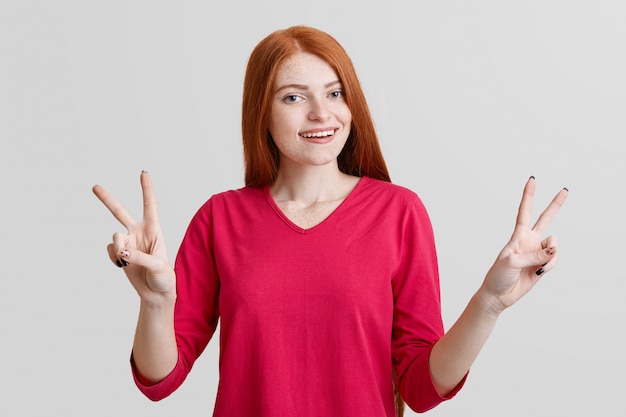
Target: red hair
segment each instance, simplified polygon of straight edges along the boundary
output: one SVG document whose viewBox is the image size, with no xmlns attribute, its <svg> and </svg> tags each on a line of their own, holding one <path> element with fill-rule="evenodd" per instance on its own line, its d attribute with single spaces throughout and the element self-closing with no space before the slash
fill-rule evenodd
<svg viewBox="0 0 626 417">
<path fill-rule="evenodd" d="M 286 59 L 299 52 L 312 53 L 325 61 L 334 69 L 343 85 L 347 103 L 352 115 L 351 131 L 344 147 L 338 158 L 339 169 L 344 173 L 357 176 L 366 176 L 390 182 L 389 174 L 380 147 L 370 112 L 362 89 L 351 60 L 341 45 L 330 35 L 317 29 L 305 26 L 294 26 L 289 28 L 273 32 L 262 40 L 254 49 L 248 61 L 244 82 L 242 106 L 242 131 L 245 166 L 245 184 L 251 186 L 258 186 L 272 183 L 277 176 L 279 154 L 276 146 L 269 135 L 269 117 L 275 77 L 280 66 Z"/>
</svg>

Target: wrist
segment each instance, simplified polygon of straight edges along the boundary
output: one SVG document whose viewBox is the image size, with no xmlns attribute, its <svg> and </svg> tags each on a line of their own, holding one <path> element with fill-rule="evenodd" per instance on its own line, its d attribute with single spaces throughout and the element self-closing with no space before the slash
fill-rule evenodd
<svg viewBox="0 0 626 417">
<path fill-rule="evenodd" d="M 501 301 L 498 296 L 483 287 L 481 287 L 474 295 L 472 298 L 485 313 L 496 318 L 507 308 Z"/>
<path fill-rule="evenodd" d="M 173 310 L 175 305 L 177 296 L 175 292 L 170 293 L 153 293 L 148 296 L 140 297 L 140 306 L 145 309 L 157 311 L 164 311 Z"/>
</svg>

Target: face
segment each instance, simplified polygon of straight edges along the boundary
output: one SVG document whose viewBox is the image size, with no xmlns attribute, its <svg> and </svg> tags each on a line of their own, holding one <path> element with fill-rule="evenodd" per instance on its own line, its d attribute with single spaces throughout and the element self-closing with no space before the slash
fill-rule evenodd
<svg viewBox="0 0 626 417">
<path fill-rule="evenodd" d="M 330 65 L 315 55 L 308 53 L 298 53 L 289 58 L 279 67 L 275 83 L 271 109 L 269 130 L 280 153 L 280 170 L 288 164 L 296 164 L 316 166 L 336 164 L 337 158 L 349 136 L 351 124 L 351 113 L 346 103 L 342 86 L 337 75 Z"/>
</svg>

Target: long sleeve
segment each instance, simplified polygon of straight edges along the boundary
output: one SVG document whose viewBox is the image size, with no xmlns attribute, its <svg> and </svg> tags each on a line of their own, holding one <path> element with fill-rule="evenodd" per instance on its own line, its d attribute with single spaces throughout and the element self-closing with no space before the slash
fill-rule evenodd
<svg viewBox="0 0 626 417">
<path fill-rule="evenodd" d="M 397 372 L 397 389 L 409 407 L 418 412 L 424 412 L 434 407 L 443 401 L 452 398 L 464 384 L 459 384 L 453 392 L 445 397 L 439 395 L 431 378 L 428 362 L 431 350 L 435 342 L 442 336 L 444 331 L 441 316 L 441 308 L 438 263 L 432 226 L 426 210 L 421 201 L 416 197 L 414 203 L 409 205 L 401 225 L 400 264 L 393 280 L 394 308 L 392 350 L 393 361 Z"/>
</svg>

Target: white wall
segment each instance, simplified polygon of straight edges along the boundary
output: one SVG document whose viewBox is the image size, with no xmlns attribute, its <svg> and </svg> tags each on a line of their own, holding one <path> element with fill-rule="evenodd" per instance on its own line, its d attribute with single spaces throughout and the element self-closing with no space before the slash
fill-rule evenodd
<svg viewBox="0 0 626 417">
<path fill-rule="evenodd" d="M 137 295 L 106 256 L 105 247 L 118 225 L 89 190 L 94 183 L 105 185 L 134 214 L 140 215 L 139 173 L 144 168 L 152 173 L 172 258 L 192 213 L 213 193 L 243 185 L 239 121 L 242 77 L 247 56 L 258 41 L 272 30 L 296 24 L 314 25 L 334 35 L 351 54 L 367 94 L 394 182 L 414 189 L 426 203 L 433 220 L 441 262 L 444 322 L 452 325 L 511 232 L 523 184 L 530 174 L 538 179 L 537 214 L 563 185 L 570 189 L 570 197 L 550 229 L 561 241 L 560 263 L 526 298 L 503 315 L 459 396 L 427 414 L 434 416 L 518 416 L 595 415 L 612 416 L 624 411 L 624 256 L 626 160 L 626 31 L 623 2 L 602 0 L 591 2 L 555 0 L 517 2 L 479 1 L 400 2 L 328 1 L 300 2 L 283 0 L 210 2 L 24 0 L 0 3 L 0 158 L 2 285 L 0 289 L 1 416 L 53 415 L 74 416 L 210 416 L 217 382 L 217 344 L 213 341 L 183 386 L 170 398 L 155 404 L 142 397 L 131 381 L 128 359 L 137 311 Z"/>
</svg>

